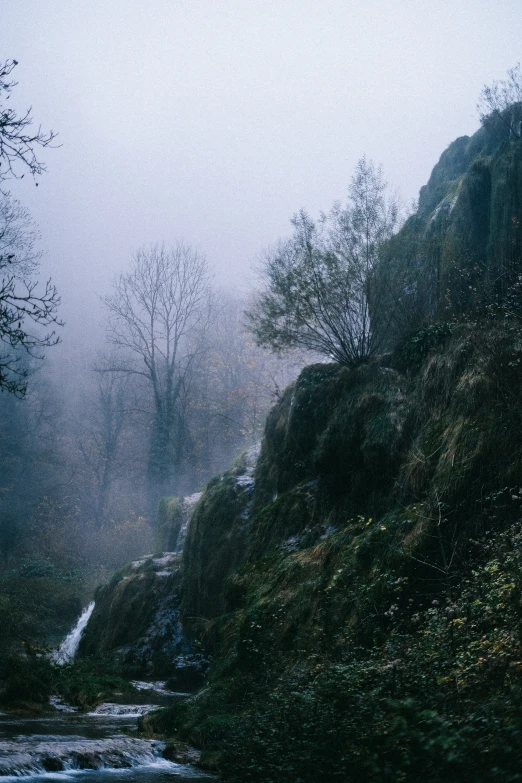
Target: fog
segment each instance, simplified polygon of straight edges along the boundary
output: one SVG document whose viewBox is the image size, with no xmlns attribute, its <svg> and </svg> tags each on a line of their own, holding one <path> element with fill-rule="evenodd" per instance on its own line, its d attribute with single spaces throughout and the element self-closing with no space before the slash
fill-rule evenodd
<svg viewBox="0 0 522 783">
<path fill-rule="evenodd" d="M 241 331 L 243 304 L 257 284 L 256 267 L 264 250 L 292 231 L 290 220 L 301 207 L 314 217 L 346 198 L 353 172 L 362 155 L 382 166 L 385 178 L 407 208 L 447 145 L 455 138 L 478 129 L 477 99 L 483 86 L 502 76 L 519 60 L 522 20 L 518 1 L 390 2 L 227 0 L 61 2 L 57 0 L 2 1 L 3 60 L 17 60 L 9 104 L 21 117 L 30 106 L 35 123 L 58 134 L 53 148 L 36 151 L 48 169 L 34 181 L 30 174 L 3 183 L 32 215 L 40 229 L 41 283 L 50 276 L 60 292 L 61 343 L 46 351 L 45 371 L 31 377 L 27 405 L 3 398 L 4 477 L 10 476 L 4 500 L 11 516 L 2 535 L 7 542 L 25 529 L 28 549 L 47 551 L 25 520 L 38 509 L 36 526 L 50 542 L 87 538 L 91 560 L 97 547 L 111 551 L 101 559 L 114 565 L 123 557 L 118 541 L 136 539 L 125 557 L 140 553 L 150 535 L 159 496 L 195 492 L 239 451 L 260 438 L 268 407 L 309 356 L 278 363 Z M 182 396 L 168 398 L 176 410 L 166 414 L 152 393 L 153 379 L 143 375 L 144 352 L 119 354 L 129 372 L 95 377 L 91 367 L 104 350 L 108 314 L 102 303 L 140 248 L 169 248 L 180 242 L 206 258 L 221 309 L 210 317 L 201 300 L 189 319 L 193 326 L 183 337 L 175 370 L 158 369 L 165 389 L 178 383 Z M 150 478 L 155 459 L 166 473 Z M 54 518 L 48 536 L 41 519 Z M 144 516 L 134 527 L 132 536 L 124 525 Z M 90 530 L 102 530 L 101 539 L 91 539 Z M 53 498 L 53 514 L 41 506 Z M 14 513 L 13 496 L 22 504 Z"/>
<path fill-rule="evenodd" d="M 522 279 L 521 199 L 522 139 L 522 0 L 0 0 L 0 776 L 63 779 L 88 772 L 88 781 L 167 781 L 224 779 L 232 781 L 418 780 L 520 780 L 522 603 L 521 507 Z M 418 195 L 444 151 L 460 136 L 437 170 L 416 213 Z"/>
<path fill-rule="evenodd" d="M 315 1 L 157 0 L 146 3 L 129 0 L 61 2 L 57 0 L 2 0 L 2 53 L 19 61 L 14 75 L 19 83 L 10 101 L 20 111 L 32 105 L 35 120 L 59 133 L 60 148 L 43 151 L 48 170 L 36 188 L 29 178 L 10 183 L 10 190 L 30 209 L 42 232 L 41 246 L 46 252 L 42 274 L 51 273 L 62 295 L 63 337 L 62 353 L 77 353 L 100 327 L 99 294 L 106 294 L 115 273 L 125 267 L 135 249 L 155 241 L 182 239 L 204 252 L 220 283 L 247 289 L 252 284 L 252 267 L 261 250 L 288 232 L 290 216 L 303 206 L 314 215 L 344 197 L 353 167 L 363 153 L 383 165 L 388 182 L 399 189 L 406 204 L 415 198 L 445 146 L 457 136 L 474 132 L 478 126 L 476 103 L 482 85 L 500 77 L 521 58 L 522 16 L 518 0 L 448 0 L 408 2 L 336 0 Z"/>
</svg>

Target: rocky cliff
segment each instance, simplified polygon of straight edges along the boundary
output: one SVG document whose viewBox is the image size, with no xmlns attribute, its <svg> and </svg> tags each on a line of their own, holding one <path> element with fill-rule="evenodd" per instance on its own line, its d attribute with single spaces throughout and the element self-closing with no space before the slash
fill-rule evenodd
<svg viewBox="0 0 522 783">
<path fill-rule="evenodd" d="M 430 780 L 500 780 L 519 763 L 515 738 L 522 734 L 518 710 L 522 664 L 522 426 L 522 328 L 511 320 L 456 325 L 434 337 L 427 330 L 395 354 L 353 371 L 326 364 L 307 368 L 270 414 L 248 501 L 242 498 L 231 473 L 210 484 L 198 509 L 198 532 L 187 538 L 183 562 L 198 579 L 184 583 L 198 594 L 184 599 L 183 624 L 214 657 L 206 689 L 180 711 L 154 719 L 166 730 L 174 724 L 182 734 L 218 756 L 220 768 L 232 779 L 274 781 L 297 779 L 318 780 L 390 780 L 402 769 L 404 780 L 416 780 L 421 773 Z M 499 778 L 492 773 L 498 756 Z M 197 602 L 197 623 L 190 608 Z"/>
<path fill-rule="evenodd" d="M 228 472 L 210 482 L 193 512 L 183 551 L 183 574 L 172 582 L 185 637 L 213 659 L 205 686 L 194 698 L 143 721 L 147 729 L 177 734 L 201 746 L 227 779 L 241 781 L 419 781 L 513 781 L 520 780 L 522 724 L 522 336 L 517 279 L 522 270 L 519 229 L 522 218 L 522 143 L 481 130 L 471 138 L 458 139 L 442 156 L 420 197 L 418 210 L 388 247 L 385 260 L 391 295 L 401 294 L 405 320 L 396 319 L 393 350 L 356 370 L 323 363 L 306 368 L 269 414 L 259 458 L 241 458 Z"/>
<path fill-rule="evenodd" d="M 388 307 L 394 312 L 392 335 L 394 339 L 427 320 L 460 317 L 465 313 L 477 314 L 494 305 L 513 301 L 512 293 L 520 286 L 522 190 L 522 140 L 510 138 L 494 129 L 483 127 L 471 137 L 464 136 L 454 141 L 442 155 L 426 185 L 421 189 L 417 210 L 406 222 L 402 229 L 388 244 L 381 267 L 382 280 L 389 293 Z"/>
</svg>

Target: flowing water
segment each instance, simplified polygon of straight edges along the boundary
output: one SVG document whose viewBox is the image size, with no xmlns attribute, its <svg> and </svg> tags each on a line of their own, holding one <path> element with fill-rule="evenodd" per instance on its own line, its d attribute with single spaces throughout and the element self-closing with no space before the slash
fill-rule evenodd
<svg viewBox="0 0 522 783">
<path fill-rule="evenodd" d="M 79 781 L 83 783 L 172 783 L 176 781 L 209 781 L 213 778 L 187 764 L 174 763 L 163 758 L 164 742 L 137 737 L 137 718 L 157 707 L 187 696 L 166 691 L 164 682 L 149 682 L 135 681 L 135 703 L 104 703 L 88 714 L 80 713 L 56 697 L 50 699 L 55 712 L 44 717 L 16 718 L 0 713 L 0 783 L 23 779 L 48 783 Z M 79 645 L 81 637 L 94 608 L 92 602 L 82 613 L 75 626 L 51 657 L 59 665 L 73 660 Z"/>
<path fill-rule="evenodd" d="M 63 664 L 72 661 L 78 649 L 82 635 L 86 627 L 94 608 L 95 603 L 91 602 L 82 613 L 74 627 L 64 640 L 58 649 L 51 654 L 51 658 L 58 664 Z"/>
<path fill-rule="evenodd" d="M 81 713 L 53 696 L 51 705 L 56 711 L 43 717 L 17 718 L 0 713 L 0 782 L 27 780 L 49 783 L 62 783 L 66 781 L 81 781 L 85 783 L 171 783 L 178 781 L 211 781 L 215 778 L 188 764 L 180 764 L 166 760 L 163 755 L 166 743 L 139 737 L 137 733 L 137 718 L 159 706 L 171 703 L 173 699 L 185 698 L 187 694 L 174 693 L 166 689 L 164 682 L 134 681 L 136 703 L 104 703 L 89 714 Z M 50 654 L 51 660 L 60 665 L 73 661 L 94 606 L 93 601 L 82 613 L 74 627 L 57 650 Z M 199 494 L 185 499 L 188 520 L 192 508 L 199 498 Z M 166 553 L 163 557 L 165 568 L 176 553 Z M 186 535 L 187 521 L 181 533 Z"/>
<path fill-rule="evenodd" d="M 137 716 L 151 709 L 155 705 L 147 704 L 128 705 L 120 704 L 104 704 L 91 714 L 83 714 L 63 711 L 37 718 L 15 718 L 0 714 L 0 783 L 23 779 L 53 783 L 76 781 L 83 783 L 173 783 L 177 781 L 212 781 L 212 777 L 191 766 L 167 761 L 162 755 L 165 744 L 159 741 L 137 737 Z M 159 700 L 165 703 L 164 697 Z"/>
</svg>

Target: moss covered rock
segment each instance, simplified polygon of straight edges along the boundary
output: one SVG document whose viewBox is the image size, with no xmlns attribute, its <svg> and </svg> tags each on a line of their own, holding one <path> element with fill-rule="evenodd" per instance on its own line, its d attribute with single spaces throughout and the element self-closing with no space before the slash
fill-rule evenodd
<svg viewBox="0 0 522 783">
<path fill-rule="evenodd" d="M 133 562 L 116 572 L 109 584 L 99 587 L 95 595 L 95 607 L 81 641 L 78 653 L 79 657 L 91 656 L 110 657 L 119 661 L 123 671 L 133 675 L 164 675 L 175 674 L 179 662 L 191 653 L 190 645 L 182 634 L 179 613 L 181 586 L 181 557 L 173 552 L 148 556 Z"/>
<path fill-rule="evenodd" d="M 177 550 L 179 537 L 182 527 L 184 514 L 183 499 L 174 496 L 162 497 L 158 504 L 157 521 L 156 550 L 159 551 L 172 552 Z"/>
<path fill-rule="evenodd" d="M 241 455 L 229 471 L 209 482 L 192 516 L 183 550 L 184 578 L 182 609 L 183 625 L 189 635 L 195 635 L 204 640 L 210 630 L 208 622 L 223 612 L 225 607 L 224 588 L 228 576 L 235 571 L 244 560 L 247 550 L 249 519 L 254 487 L 253 471 L 257 458 L 257 448 Z"/>
<path fill-rule="evenodd" d="M 394 317 L 388 335 L 392 342 L 399 336 L 433 318 L 444 320 L 467 313 L 480 313 L 490 306 L 511 303 L 513 286 L 517 286 L 522 267 L 522 139 L 511 140 L 482 127 L 474 136 L 459 138 L 449 146 L 434 169 L 427 185 L 421 189 L 417 212 L 408 219 L 402 229 L 387 245 L 380 270 L 384 286 L 391 294 L 387 306 Z"/>
</svg>

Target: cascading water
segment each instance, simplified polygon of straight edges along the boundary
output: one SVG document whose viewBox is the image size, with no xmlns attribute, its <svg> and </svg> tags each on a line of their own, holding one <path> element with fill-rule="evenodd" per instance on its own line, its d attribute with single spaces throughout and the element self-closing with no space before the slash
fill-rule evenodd
<svg viewBox="0 0 522 783">
<path fill-rule="evenodd" d="M 91 602 L 83 611 L 74 627 L 66 637 L 58 649 L 51 654 L 52 660 L 61 665 L 72 661 L 78 649 L 81 638 L 86 626 L 93 611 L 95 603 Z"/>
<path fill-rule="evenodd" d="M 85 783 L 113 783 L 117 778 L 120 783 L 169 783 L 173 780 L 208 783 L 212 776 L 191 766 L 198 759 L 181 755 L 179 762 L 173 760 L 173 751 L 162 742 L 137 736 L 136 719 L 159 707 L 187 697 L 187 693 L 176 693 L 166 688 L 164 680 L 150 683 L 135 681 L 136 690 L 147 692 L 132 694 L 133 703 L 126 703 L 127 695 L 115 693 L 115 701 L 99 705 L 91 713 L 82 713 L 79 708 L 64 704 L 59 697 L 51 697 L 50 704 L 56 711 L 43 716 L 24 719 L 0 713 L 0 781 L 14 783 L 24 777 L 51 783 L 80 779 Z M 188 642 L 183 638 L 179 616 L 179 571 L 182 543 L 199 493 L 183 499 L 184 521 L 176 551 L 147 556 L 127 565 L 127 581 L 142 580 L 144 573 L 153 578 L 157 605 L 150 627 L 136 645 L 137 655 L 142 663 L 151 652 L 158 638 L 163 641 L 161 652 L 187 667 L 187 660 L 198 662 L 201 656 L 191 656 Z M 71 662 L 77 653 L 84 632 L 95 607 L 93 601 L 82 612 L 75 625 L 58 648 L 49 655 L 59 666 Z M 97 612 L 103 610 L 102 598 L 97 601 Z"/>
<path fill-rule="evenodd" d="M 65 781 L 88 783 L 159 783 L 209 781 L 210 777 L 189 764 L 177 763 L 164 758 L 165 743 L 136 736 L 136 717 L 122 708 L 121 712 L 98 711 L 92 715 L 68 714 L 50 715 L 27 719 L 0 715 L 0 781 L 11 783 L 25 779 L 33 782 L 58 783 Z"/>
</svg>

